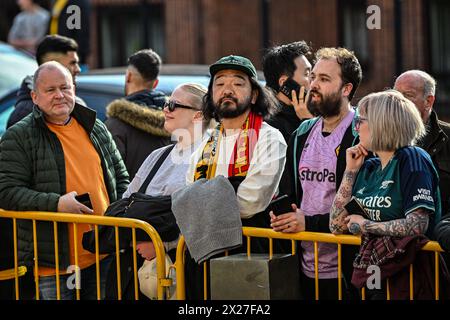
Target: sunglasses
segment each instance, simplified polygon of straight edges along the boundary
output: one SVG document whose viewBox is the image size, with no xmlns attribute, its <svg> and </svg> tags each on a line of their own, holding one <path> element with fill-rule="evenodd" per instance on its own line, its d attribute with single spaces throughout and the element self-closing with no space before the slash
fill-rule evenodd
<svg viewBox="0 0 450 320">
<path fill-rule="evenodd" d="M 164 108 L 166 108 L 167 107 L 170 112 L 172 112 L 177 108 L 189 109 L 199 111 L 196 108 L 189 106 L 184 105 L 177 103 L 174 101 L 167 101 L 166 103 L 165 101 Z"/>
<path fill-rule="evenodd" d="M 358 130 L 359 130 L 360 126 L 361 125 L 363 121 L 367 121 L 368 119 L 364 117 L 359 116 L 355 116 L 354 120 L 355 122 L 355 129 Z"/>
</svg>

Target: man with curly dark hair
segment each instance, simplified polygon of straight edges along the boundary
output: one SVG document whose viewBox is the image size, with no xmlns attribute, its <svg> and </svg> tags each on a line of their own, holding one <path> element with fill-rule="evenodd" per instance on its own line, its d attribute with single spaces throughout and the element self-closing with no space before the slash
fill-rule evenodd
<svg viewBox="0 0 450 320">
<path fill-rule="evenodd" d="M 288 143 L 290 136 L 298 127 L 303 119 L 307 119 L 312 117 L 306 106 L 306 93 L 309 88 L 309 77 L 312 67 L 309 60 L 311 53 L 311 49 L 305 41 L 298 41 L 274 47 L 268 49 L 263 58 L 263 70 L 266 82 L 266 86 L 273 91 L 277 98 L 279 103 L 279 111 L 267 122 L 272 126 L 280 130 Z M 293 88 L 298 86 L 298 90 Z"/>
</svg>

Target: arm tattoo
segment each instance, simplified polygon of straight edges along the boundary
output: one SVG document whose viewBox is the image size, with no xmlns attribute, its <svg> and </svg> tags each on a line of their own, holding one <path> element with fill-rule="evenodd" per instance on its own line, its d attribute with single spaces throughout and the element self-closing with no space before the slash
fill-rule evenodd
<svg viewBox="0 0 450 320">
<path fill-rule="evenodd" d="M 349 230 L 352 234 L 356 235 L 361 233 L 361 229 L 359 224 L 355 223 L 351 223 L 349 229 Z"/>
<path fill-rule="evenodd" d="M 343 175 L 342 181 L 338 191 L 335 197 L 332 207 L 330 211 L 330 221 L 329 226 L 332 233 L 338 234 L 342 233 L 348 229 L 344 221 L 344 219 L 348 214 L 343 206 L 349 202 L 352 194 L 352 188 L 357 175 L 357 171 L 350 171 L 346 170 Z"/>
<path fill-rule="evenodd" d="M 422 208 L 420 208 L 408 214 L 406 218 L 402 219 L 393 220 L 384 222 L 376 222 L 367 220 L 364 224 L 364 228 L 367 232 L 372 234 L 384 236 L 383 235 L 400 237 L 424 234 L 427 230 L 429 222 L 429 214 L 430 212 Z"/>
</svg>

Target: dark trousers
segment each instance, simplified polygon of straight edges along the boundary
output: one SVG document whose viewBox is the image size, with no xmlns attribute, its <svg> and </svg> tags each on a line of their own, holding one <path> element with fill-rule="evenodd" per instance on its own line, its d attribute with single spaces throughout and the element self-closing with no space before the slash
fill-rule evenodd
<svg viewBox="0 0 450 320">
<path fill-rule="evenodd" d="M 185 280 L 186 296 L 186 300 L 204 300 L 204 265 L 202 262 L 200 265 L 196 263 L 194 259 L 190 256 L 189 250 L 186 250 L 185 259 Z M 207 299 L 210 300 L 210 285 L 209 260 L 206 262 L 208 271 L 207 274 Z"/>
<path fill-rule="evenodd" d="M 338 291 L 338 278 L 332 279 L 319 279 L 319 300 L 338 300 L 339 296 Z M 315 300 L 315 279 L 307 277 L 301 270 L 300 273 L 300 283 L 302 294 L 302 298 L 305 300 Z M 346 283 L 345 278 L 342 278 L 342 300 L 354 300 L 357 294 L 356 290 L 351 284 L 349 285 Z"/>
<path fill-rule="evenodd" d="M 338 300 L 338 279 L 319 279 L 319 300 Z M 300 272 L 300 282 L 302 294 L 304 300 L 315 300 L 315 279 L 307 277 L 303 272 Z"/>
<path fill-rule="evenodd" d="M 35 287 L 34 276 L 32 267 L 28 267 L 27 271 L 24 276 L 19 277 L 19 300 L 33 300 L 35 297 Z M 15 279 L 6 280 L 0 281 L 0 300 L 16 300 L 15 289 Z"/>
</svg>

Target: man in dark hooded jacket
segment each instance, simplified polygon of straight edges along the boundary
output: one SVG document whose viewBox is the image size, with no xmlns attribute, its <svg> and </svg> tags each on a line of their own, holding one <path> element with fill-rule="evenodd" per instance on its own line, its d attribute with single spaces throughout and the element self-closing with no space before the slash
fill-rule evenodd
<svg viewBox="0 0 450 320">
<path fill-rule="evenodd" d="M 166 96 L 162 92 L 154 90 L 158 83 L 158 76 L 161 64 L 161 59 L 157 53 L 150 49 L 145 49 L 137 52 L 128 58 L 128 67 L 126 72 L 125 89 L 126 97 L 112 102 L 107 107 L 107 114 L 108 118 L 105 123 L 107 127 L 111 132 L 124 161 L 131 179 L 133 178 L 143 162 L 152 151 L 170 143 L 170 135 L 164 128 L 164 114 L 162 110 L 166 101 Z"/>
<path fill-rule="evenodd" d="M 291 135 L 299 126 L 304 119 L 313 118 L 307 109 L 304 97 L 285 95 L 288 93 L 292 95 L 291 89 L 292 84 L 296 84 L 299 89 L 303 85 L 305 92 L 309 89 L 309 77 L 312 67 L 308 59 L 311 57 L 311 49 L 305 41 L 299 41 L 273 47 L 268 49 L 263 58 L 263 69 L 267 87 L 270 88 L 275 95 L 279 103 L 279 111 L 267 121 L 271 125 L 280 131 L 288 144 Z"/>
</svg>

